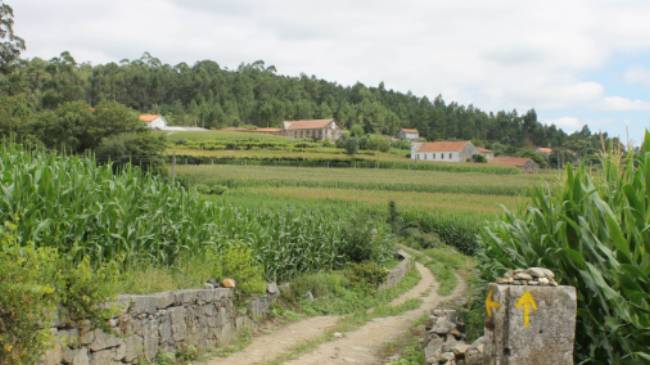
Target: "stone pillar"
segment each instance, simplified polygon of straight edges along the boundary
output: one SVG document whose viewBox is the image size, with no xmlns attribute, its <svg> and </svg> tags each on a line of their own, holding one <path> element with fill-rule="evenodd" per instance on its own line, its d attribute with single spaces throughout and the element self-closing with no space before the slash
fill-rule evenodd
<svg viewBox="0 0 650 365">
<path fill-rule="evenodd" d="M 526 270 L 518 270 L 508 273 L 505 278 L 489 285 L 485 305 L 487 317 L 485 324 L 485 338 L 486 354 L 491 365 L 573 365 L 573 354 L 576 318 L 576 291 L 574 287 L 557 285 L 553 278 L 553 273 L 545 269 L 534 268 Z"/>
</svg>

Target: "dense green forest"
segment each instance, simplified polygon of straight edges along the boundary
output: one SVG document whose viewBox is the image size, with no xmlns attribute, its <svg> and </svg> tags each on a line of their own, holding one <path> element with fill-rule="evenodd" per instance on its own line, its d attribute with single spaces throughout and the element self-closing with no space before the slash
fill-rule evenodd
<svg viewBox="0 0 650 365">
<path fill-rule="evenodd" d="M 557 127 L 541 124 L 534 110 L 521 114 L 516 111 L 485 112 L 471 105 L 466 106 L 453 102 L 445 102 L 440 95 L 433 100 L 388 89 L 382 83 L 376 87 L 369 87 L 361 83 L 346 87 L 311 76 L 292 77 L 278 74 L 274 66 L 268 66 L 262 61 L 241 65 L 235 70 L 229 70 L 210 60 L 197 61 L 193 66 L 183 63 L 175 65 L 166 64 L 146 53 L 139 59 L 95 65 L 77 62 L 69 52 L 63 52 L 60 56 L 47 60 L 38 58 L 18 60 L 11 69 L 0 76 L 0 96 L 6 101 L 6 97 L 13 97 L 11 110 L 1 109 L 3 120 L 32 118 L 32 113 L 56 108 L 66 102 L 82 100 L 93 106 L 103 101 L 115 101 L 143 112 L 161 112 L 176 125 L 196 125 L 212 128 L 250 124 L 261 126 L 277 126 L 282 120 L 291 119 L 333 117 L 347 127 L 358 123 L 369 133 L 396 134 L 400 127 L 416 127 L 426 139 L 471 139 L 520 148 L 534 146 L 572 146 L 572 150 L 582 155 L 589 154 L 600 147 L 600 135 L 592 134 L 587 127 L 569 136 Z"/>
<path fill-rule="evenodd" d="M 60 131 L 70 130 L 70 124 L 86 130 L 83 120 L 92 119 L 89 115 L 79 117 L 84 108 L 80 103 L 70 108 L 69 103 L 84 101 L 92 108 L 104 102 L 118 103 L 138 111 L 163 113 L 174 125 L 195 125 L 211 128 L 246 125 L 270 127 L 279 125 L 282 120 L 333 117 L 345 127 L 359 126 L 367 133 L 395 135 L 400 127 L 416 127 L 425 139 L 470 139 L 495 149 L 497 153 L 516 153 L 535 146 L 552 146 L 557 152 L 549 162 L 569 161 L 578 158 L 593 158 L 608 135 L 593 134 L 587 127 L 570 135 L 555 127 L 541 124 L 534 109 L 521 114 L 516 111 L 485 112 L 471 105 L 467 106 L 445 101 L 439 94 L 434 100 L 388 89 L 381 83 L 376 87 L 370 87 L 358 82 L 352 86 L 345 86 L 303 74 L 297 77 L 280 75 L 274 66 L 267 66 L 264 61 L 242 64 L 235 70 L 222 67 L 216 62 L 209 60 L 169 65 L 145 52 L 141 58 L 95 65 L 77 62 L 68 51 L 49 60 L 19 58 L 26 46 L 25 41 L 13 33 L 13 10 L 6 4 L 0 9 L 2 22 L 0 36 L 0 134 L 22 134 L 30 136 L 58 138 L 41 125 L 58 125 Z M 69 108 L 77 111 L 75 119 L 67 116 Z"/>
</svg>

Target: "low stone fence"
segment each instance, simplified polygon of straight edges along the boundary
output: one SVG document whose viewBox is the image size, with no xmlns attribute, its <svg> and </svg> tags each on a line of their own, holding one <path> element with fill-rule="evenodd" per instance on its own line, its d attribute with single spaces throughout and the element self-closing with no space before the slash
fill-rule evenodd
<svg viewBox="0 0 650 365">
<path fill-rule="evenodd" d="M 202 348 L 218 346 L 231 340 L 238 330 L 252 325 L 251 317 L 238 315 L 233 303 L 234 290 L 225 288 L 214 289 L 193 289 L 158 293 L 150 295 L 122 295 L 117 298 L 116 305 L 121 311 L 118 316 L 109 321 L 111 329 L 110 334 L 98 329 L 91 330 L 88 323 L 83 323 L 79 326 L 52 328 L 56 338 L 56 346 L 47 353 L 44 359 L 44 365 L 55 365 L 64 364 L 79 365 L 134 364 L 141 360 L 153 361 L 158 353 L 162 351 L 172 352 L 191 345 Z M 257 315 L 264 315 L 268 308 L 262 310 L 256 305 Z M 272 301 L 271 295 L 262 297 L 264 301 Z"/>
<path fill-rule="evenodd" d="M 271 305 L 280 292 L 277 285 L 269 284 L 267 294 L 253 297 L 249 300 L 247 314 L 241 314 L 234 304 L 234 290 L 226 288 L 180 290 L 146 295 L 119 295 L 115 303 L 119 310 L 118 315 L 109 321 L 110 332 L 105 332 L 99 329 L 92 329 L 89 323 L 71 326 L 60 324 L 51 329 L 55 339 L 55 346 L 45 354 L 41 365 L 112 365 L 137 364 L 143 361 L 153 362 L 159 352 L 175 352 L 191 346 L 198 348 L 215 348 L 228 343 L 243 329 L 253 327 L 257 320 L 268 315 Z M 403 256 L 402 260 L 389 274 L 382 288 L 394 287 L 405 276 L 412 264 L 411 258 Z"/>
<path fill-rule="evenodd" d="M 391 270 L 384 281 L 380 286 L 379 289 L 384 289 L 391 288 L 397 285 L 405 276 L 411 268 L 413 264 L 412 258 L 409 255 L 402 251 L 397 252 L 397 258 L 401 261 Z"/>
</svg>

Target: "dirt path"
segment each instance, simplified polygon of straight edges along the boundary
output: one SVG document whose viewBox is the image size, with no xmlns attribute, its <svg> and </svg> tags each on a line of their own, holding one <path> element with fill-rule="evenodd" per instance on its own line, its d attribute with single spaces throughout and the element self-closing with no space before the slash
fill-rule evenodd
<svg viewBox="0 0 650 365">
<path fill-rule="evenodd" d="M 448 299 L 461 295 L 465 290 L 465 283 L 461 279 L 458 286 L 450 296 L 442 297 L 436 294 L 435 283 L 431 273 L 421 265 L 417 264 L 417 268 L 422 276 L 421 283 L 403 296 L 412 298 L 419 297 L 423 288 L 429 292 L 423 299 L 423 304 L 417 309 L 409 311 L 397 316 L 375 319 L 357 330 L 348 333 L 343 337 L 323 344 L 316 350 L 284 364 L 288 365 L 337 365 L 342 364 L 373 365 L 381 363 L 381 359 L 377 355 L 384 344 L 398 338 L 408 331 L 412 322 L 438 305 L 442 299 Z M 402 300 L 402 296 L 396 300 Z"/>
<path fill-rule="evenodd" d="M 323 344 L 315 350 L 287 363 L 295 365 L 323 364 L 376 364 L 380 359 L 375 355 L 383 344 L 398 337 L 408 330 L 411 322 L 437 305 L 441 299 L 435 292 L 437 285 L 430 271 L 421 265 L 416 263 L 416 267 L 422 278 L 419 283 L 408 291 L 391 302 L 392 305 L 398 305 L 410 299 L 423 297 L 423 305 L 419 308 L 393 317 L 377 318 L 358 329 L 347 334 L 343 337 Z M 225 358 L 217 358 L 207 361 L 203 365 L 251 365 L 262 364 L 273 359 L 290 350 L 295 346 L 305 341 L 319 337 L 328 329 L 334 327 L 336 323 L 343 316 L 320 316 L 299 321 L 280 328 L 270 333 L 254 338 L 249 346 L 242 351 L 231 355 Z M 451 296 L 458 295 L 465 290 L 463 281 Z"/>
<path fill-rule="evenodd" d="M 339 316 L 318 316 L 299 321 L 285 326 L 266 334 L 254 338 L 249 346 L 246 347 L 243 351 L 235 353 L 225 358 L 216 358 L 205 362 L 205 365 L 250 365 L 261 364 L 274 358 L 287 351 L 300 342 L 309 339 L 318 337 L 322 334 L 329 328 L 334 326 L 339 318 Z"/>
</svg>

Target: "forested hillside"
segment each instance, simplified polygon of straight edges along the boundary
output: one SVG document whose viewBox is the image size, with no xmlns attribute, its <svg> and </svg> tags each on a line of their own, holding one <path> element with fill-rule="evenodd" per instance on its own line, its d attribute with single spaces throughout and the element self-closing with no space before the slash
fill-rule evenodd
<svg viewBox="0 0 650 365">
<path fill-rule="evenodd" d="M 175 65 L 166 64 L 146 53 L 139 59 L 96 65 L 78 62 L 66 51 L 59 56 L 48 61 L 41 59 L 19 60 L 11 70 L 0 76 L 0 93 L 3 97 L 12 96 L 10 111 L 4 106 L 0 112 L 21 119 L 28 118 L 32 112 L 54 108 L 67 101 L 84 100 L 93 106 L 105 100 L 115 101 L 143 112 L 162 112 L 175 124 L 199 125 L 211 128 L 252 124 L 259 126 L 275 126 L 286 119 L 334 117 L 348 127 L 357 122 L 369 133 L 395 134 L 400 127 L 417 127 L 426 139 L 473 139 L 515 147 L 538 146 L 572 146 L 572 150 L 584 155 L 598 148 L 600 136 L 594 135 L 586 128 L 570 136 L 555 127 L 541 124 L 534 110 L 520 114 L 516 111 L 484 112 L 471 105 L 467 106 L 445 101 L 440 95 L 433 100 L 388 89 L 382 84 L 376 87 L 369 87 L 361 83 L 346 87 L 311 76 L 290 77 L 278 74 L 274 66 L 268 66 L 262 61 L 239 65 L 238 70 L 229 70 L 210 60 L 197 61 L 193 66 L 183 63 Z"/>
</svg>

